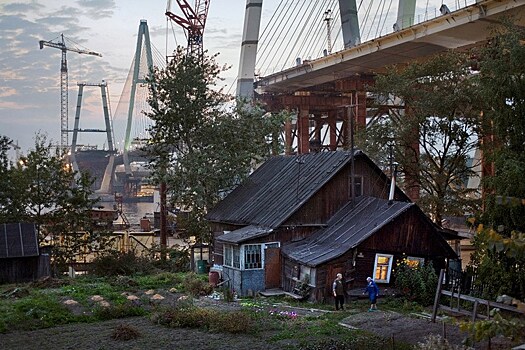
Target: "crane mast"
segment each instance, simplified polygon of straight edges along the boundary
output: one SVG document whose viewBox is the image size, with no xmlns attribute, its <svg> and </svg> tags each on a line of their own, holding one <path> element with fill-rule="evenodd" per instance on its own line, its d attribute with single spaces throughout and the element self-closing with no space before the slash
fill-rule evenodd
<svg viewBox="0 0 525 350">
<path fill-rule="evenodd" d="M 185 30 L 188 41 L 187 49 L 189 54 L 196 54 L 199 58 L 203 53 L 203 35 L 209 8 L 210 0 L 195 0 L 195 4 L 193 8 L 186 0 L 176 0 L 176 1 L 184 16 L 184 17 L 174 14 L 171 10 L 171 0 L 168 0 L 167 8 L 165 15 Z"/>
<path fill-rule="evenodd" d="M 61 51 L 60 87 L 60 93 L 61 97 L 60 101 L 61 125 L 61 135 L 60 146 L 63 151 L 68 147 L 69 147 L 68 138 L 68 73 L 66 52 L 69 51 L 102 57 L 101 54 L 93 51 L 85 50 L 66 46 L 63 33 L 61 36 L 61 41 L 56 42 L 40 40 L 39 45 L 41 50 L 46 46 L 62 50 Z"/>
</svg>

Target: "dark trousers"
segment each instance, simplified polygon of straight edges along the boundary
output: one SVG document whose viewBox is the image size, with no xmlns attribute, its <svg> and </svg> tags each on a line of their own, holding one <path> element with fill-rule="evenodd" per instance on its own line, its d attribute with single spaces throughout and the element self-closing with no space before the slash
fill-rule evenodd
<svg viewBox="0 0 525 350">
<path fill-rule="evenodd" d="M 337 295 L 335 298 L 335 306 L 336 310 L 339 310 L 339 305 L 342 311 L 343 310 L 344 298 L 345 300 L 344 295 Z"/>
</svg>

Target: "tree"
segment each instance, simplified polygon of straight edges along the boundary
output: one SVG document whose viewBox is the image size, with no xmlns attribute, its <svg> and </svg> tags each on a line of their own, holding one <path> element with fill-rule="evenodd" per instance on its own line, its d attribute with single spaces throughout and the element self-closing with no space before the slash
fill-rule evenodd
<svg viewBox="0 0 525 350">
<path fill-rule="evenodd" d="M 268 137 L 279 130 L 283 116 L 268 115 L 260 106 L 251 106 L 240 103 L 234 108 L 228 107 L 232 99 L 220 89 L 213 89 L 225 68 L 217 65 L 214 56 L 197 57 L 179 48 L 171 61 L 165 69 L 155 69 L 149 102 L 153 112 L 146 114 L 155 122 L 150 131 L 152 136 L 150 153 L 152 157 L 151 163 L 156 181 L 166 180 L 172 206 L 191 212 L 187 227 L 189 234 L 197 236 L 203 241 L 209 241 L 207 225 L 204 219 L 207 210 L 215 205 L 224 194 L 231 190 L 247 176 L 253 164 L 262 160 L 271 154 L 271 142 Z"/>
<path fill-rule="evenodd" d="M 486 194 L 484 203 L 485 211 L 479 215 L 478 232 L 474 238 L 475 251 L 472 256 L 471 265 L 477 275 L 476 282 L 486 297 L 494 297 L 501 294 L 506 294 L 522 300 L 525 298 L 525 222 L 525 205 L 521 202 L 525 195 L 525 183 L 522 178 L 525 173 L 525 48 L 523 44 L 525 39 L 525 31 L 509 19 L 504 24 L 496 29 L 491 40 L 479 52 L 480 72 L 476 80 L 484 100 L 482 126 L 483 150 L 487 167 L 493 171 L 483 182 Z M 497 201 L 501 197 L 517 199 L 514 201 Z"/>
<path fill-rule="evenodd" d="M 404 185 L 407 190 L 416 183 L 420 188 L 418 203 L 439 225 L 444 215 L 462 215 L 466 212 L 472 212 L 476 207 L 475 202 L 471 195 L 474 190 L 466 188 L 465 184 L 468 177 L 474 175 L 472 168 L 475 164 L 469 166 L 468 161 L 477 145 L 477 131 L 480 113 L 477 104 L 479 95 L 471 77 L 470 59 L 467 55 L 455 52 L 449 52 L 433 57 L 426 61 L 412 63 L 405 67 L 390 67 L 385 74 L 377 76 L 373 90 L 382 101 L 379 116 L 371 126 L 363 131 L 360 146 L 380 162 L 378 154 L 388 155 L 391 147 L 394 158 L 399 165 L 400 173 L 404 175 Z"/>
<path fill-rule="evenodd" d="M 4 223 L 11 222 L 32 222 L 36 223 L 40 245 L 51 244 L 53 248 L 52 255 L 54 264 L 71 263 L 78 255 L 91 252 L 104 247 L 107 236 L 105 231 L 96 227 L 91 219 L 91 211 L 97 200 L 94 196 L 91 188 L 92 180 L 87 173 L 76 174 L 58 150 L 53 151 L 53 146 L 47 140 L 45 136 L 37 135 L 35 141 L 35 148 L 29 151 L 27 156 L 21 158 L 20 162 L 8 169 L 7 176 L 2 178 L 2 187 L 9 188 L 4 199 L 7 205 L 0 207 L 0 221 Z"/>
<path fill-rule="evenodd" d="M 484 140 L 483 149 L 487 164 L 492 163 L 493 174 L 485 179 L 483 183 L 487 193 L 485 204 L 485 211 L 482 217 L 482 223 L 496 228 L 508 237 L 514 229 L 525 233 L 525 205 L 509 206 L 497 204 L 497 196 L 505 196 L 525 199 L 525 183 L 523 179 L 525 172 L 525 48 L 524 44 L 525 32 L 523 28 L 512 24 L 509 19 L 505 25 L 497 28 L 491 40 L 480 52 L 480 73 L 478 79 L 481 92 L 485 103 L 483 117 L 483 135 Z"/>
</svg>

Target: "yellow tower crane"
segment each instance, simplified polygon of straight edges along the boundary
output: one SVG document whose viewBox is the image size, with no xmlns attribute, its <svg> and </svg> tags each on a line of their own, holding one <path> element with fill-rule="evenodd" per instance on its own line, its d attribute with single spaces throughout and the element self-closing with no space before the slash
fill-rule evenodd
<svg viewBox="0 0 525 350">
<path fill-rule="evenodd" d="M 68 146 L 69 148 L 68 137 L 68 73 L 66 53 L 68 51 L 77 52 L 75 53 L 92 55 L 102 57 L 101 53 L 66 46 L 63 33 L 61 36 L 61 41 L 56 41 L 58 42 L 39 40 L 40 50 L 45 46 L 60 49 L 62 53 L 61 56 L 61 78 L 60 82 L 61 96 L 61 136 L 60 145 L 62 150 L 65 150 Z"/>
</svg>

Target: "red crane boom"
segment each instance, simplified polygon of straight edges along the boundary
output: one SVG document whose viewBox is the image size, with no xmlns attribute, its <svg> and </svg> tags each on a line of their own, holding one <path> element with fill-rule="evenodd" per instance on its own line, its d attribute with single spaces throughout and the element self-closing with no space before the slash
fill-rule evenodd
<svg viewBox="0 0 525 350">
<path fill-rule="evenodd" d="M 184 29 L 187 36 L 188 44 L 187 48 L 189 53 L 201 55 L 203 54 L 203 35 L 209 8 L 210 0 L 195 0 L 195 6 L 193 7 L 185 0 L 176 0 L 177 3 L 182 12 L 184 17 L 171 12 L 171 0 L 168 0 L 167 10 L 166 10 L 165 15 Z"/>
</svg>

